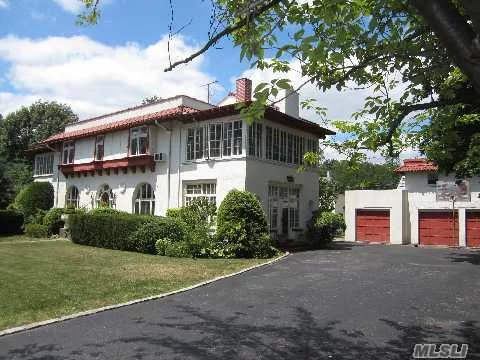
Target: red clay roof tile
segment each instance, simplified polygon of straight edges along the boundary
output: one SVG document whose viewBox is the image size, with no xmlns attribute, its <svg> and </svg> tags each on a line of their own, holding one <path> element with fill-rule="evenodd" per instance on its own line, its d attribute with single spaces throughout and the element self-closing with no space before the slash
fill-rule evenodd
<svg viewBox="0 0 480 360">
<path fill-rule="evenodd" d="M 438 170 L 438 166 L 432 162 L 426 159 L 422 158 L 416 158 L 414 159 L 405 159 L 402 166 L 401 166 L 394 170 L 398 173 L 413 172 L 434 172 Z"/>
</svg>

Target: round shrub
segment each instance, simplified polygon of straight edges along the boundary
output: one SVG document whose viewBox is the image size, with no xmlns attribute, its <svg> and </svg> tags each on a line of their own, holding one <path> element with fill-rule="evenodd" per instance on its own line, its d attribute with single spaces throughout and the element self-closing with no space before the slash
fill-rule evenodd
<svg viewBox="0 0 480 360">
<path fill-rule="evenodd" d="M 39 210 L 48 210 L 54 206 L 54 190 L 52 185 L 48 182 L 34 182 L 27 185 L 20 191 L 16 197 L 14 206 L 22 212 L 26 220 L 33 215 Z"/>
<path fill-rule="evenodd" d="M 48 227 L 44 225 L 40 224 L 30 223 L 32 224 L 26 224 L 25 227 L 25 232 L 27 236 L 34 238 L 47 238 L 48 236 Z"/>
<path fill-rule="evenodd" d="M 181 221 L 171 218 L 158 218 L 152 217 L 152 220 L 142 225 L 130 236 L 129 241 L 131 248 L 139 252 L 154 254 L 157 252 L 155 246 L 158 239 L 167 239 L 172 242 L 176 242 L 183 241 L 186 237 L 186 233 L 184 225 Z"/>
<path fill-rule="evenodd" d="M 242 257 L 249 258 L 256 257 L 257 247 L 265 246 L 260 244 L 261 238 L 268 235 L 266 215 L 260 202 L 256 196 L 252 193 L 247 191 L 231 190 L 224 199 L 219 208 L 217 218 L 217 243 L 228 252 L 233 252 L 236 257 Z"/>
<path fill-rule="evenodd" d="M 24 221 L 23 214 L 17 211 L 13 210 L 0 210 L 0 235 L 14 234 L 18 234 L 22 233 L 22 229 Z"/>
<path fill-rule="evenodd" d="M 58 208 L 52 208 L 47 212 L 43 218 L 43 225 L 47 226 L 49 234 L 52 235 L 58 235 L 60 230 L 64 225 L 64 221 L 61 218 L 62 214 L 64 214 L 64 209 Z"/>
<path fill-rule="evenodd" d="M 187 258 L 192 257 L 189 244 L 186 242 L 183 241 L 179 242 L 170 242 L 167 246 L 165 250 L 165 256 L 181 258 Z"/>
<path fill-rule="evenodd" d="M 171 243 L 171 241 L 167 238 L 162 238 L 164 239 L 160 239 L 155 243 L 155 247 L 157 251 L 157 255 L 164 256 L 165 254 L 166 249 Z"/>
<path fill-rule="evenodd" d="M 314 247 L 323 247 L 332 242 L 336 234 L 340 231 L 344 231 L 346 228 L 345 222 L 342 214 L 338 214 L 331 212 L 317 212 L 307 224 L 308 231 L 307 232 L 307 237 Z"/>
</svg>

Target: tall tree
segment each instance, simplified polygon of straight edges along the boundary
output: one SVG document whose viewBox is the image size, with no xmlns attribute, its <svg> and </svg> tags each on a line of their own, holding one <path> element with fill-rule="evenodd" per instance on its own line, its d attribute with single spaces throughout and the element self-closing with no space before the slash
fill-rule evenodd
<svg viewBox="0 0 480 360">
<path fill-rule="evenodd" d="M 0 209 L 8 206 L 22 186 L 32 181 L 32 159 L 25 155 L 25 151 L 34 144 L 56 133 L 63 131 L 66 125 L 71 124 L 79 119 L 73 112 L 69 106 L 55 102 L 38 101 L 27 107 L 23 107 L 18 110 L 7 115 L 0 122 L 0 187 L 2 190 L 0 193 Z"/>
<path fill-rule="evenodd" d="M 279 88 L 291 88 L 289 80 L 281 77 L 295 65 L 306 81 L 296 89 L 310 82 L 322 90 L 334 89 L 343 90 L 352 86 L 371 89 L 373 94 L 366 99 L 363 110 L 354 114 L 354 121 L 329 121 L 330 124 L 349 135 L 342 143 L 331 143 L 336 149 L 358 158 L 363 150 L 379 151 L 393 157 L 406 147 L 417 147 L 435 160 L 447 171 L 456 171 L 461 175 L 469 176 L 480 173 L 475 157 L 480 151 L 479 141 L 480 125 L 480 2 L 476 0 L 315 0 L 304 1 L 284 0 L 215 0 L 208 40 L 199 50 L 182 60 L 170 64 L 166 72 L 194 59 L 217 44 L 223 38 L 230 37 L 235 45 L 241 48 L 241 57 L 260 69 L 270 69 L 279 74 L 278 78 L 258 86 L 255 92 L 256 102 L 244 111 L 248 118 L 261 117 L 265 104 L 271 103 Z M 456 155 L 445 159 L 445 152 L 436 150 L 459 128 L 457 114 L 461 114 L 461 123 L 474 130 L 472 136 L 463 140 L 464 146 L 452 149 Z M 80 20 L 90 22 L 97 21 L 99 0 L 83 0 L 86 5 L 86 12 Z M 436 131 L 434 122 L 448 124 L 449 134 Z M 404 89 L 400 95 L 393 94 L 400 87 Z"/>
</svg>

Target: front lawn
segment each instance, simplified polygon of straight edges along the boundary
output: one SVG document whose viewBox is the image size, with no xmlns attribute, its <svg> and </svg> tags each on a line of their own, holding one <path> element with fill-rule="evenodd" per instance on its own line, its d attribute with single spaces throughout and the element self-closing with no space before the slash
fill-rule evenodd
<svg viewBox="0 0 480 360">
<path fill-rule="evenodd" d="M 182 259 L 103 249 L 73 244 L 66 240 L 44 241 L 21 236 L 0 238 L 0 329 L 7 328 L 44 320 L 80 311 L 118 303 L 174 290 L 222 275 L 228 274 L 265 261 L 257 259 Z"/>
</svg>

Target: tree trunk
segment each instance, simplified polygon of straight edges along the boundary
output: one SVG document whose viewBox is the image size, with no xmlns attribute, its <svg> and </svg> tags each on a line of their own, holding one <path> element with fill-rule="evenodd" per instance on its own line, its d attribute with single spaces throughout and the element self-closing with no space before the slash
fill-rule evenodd
<svg viewBox="0 0 480 360">
<path fill-rule="evenodd" d="M 421 16 L 425 19 L 427 23 L 433 30 L 454 60 L 457 65 L 465 74 L 470 80 L 479 96 L 480 94 L 480 59 L 474 57 L 474 46 L 477 35 L 458 10 L 449 0 L 409 0 L 410 4 L 417 9 Z M 478 7 L 478 5 L 473 5 L 473 7 Z"/>
</svg>

